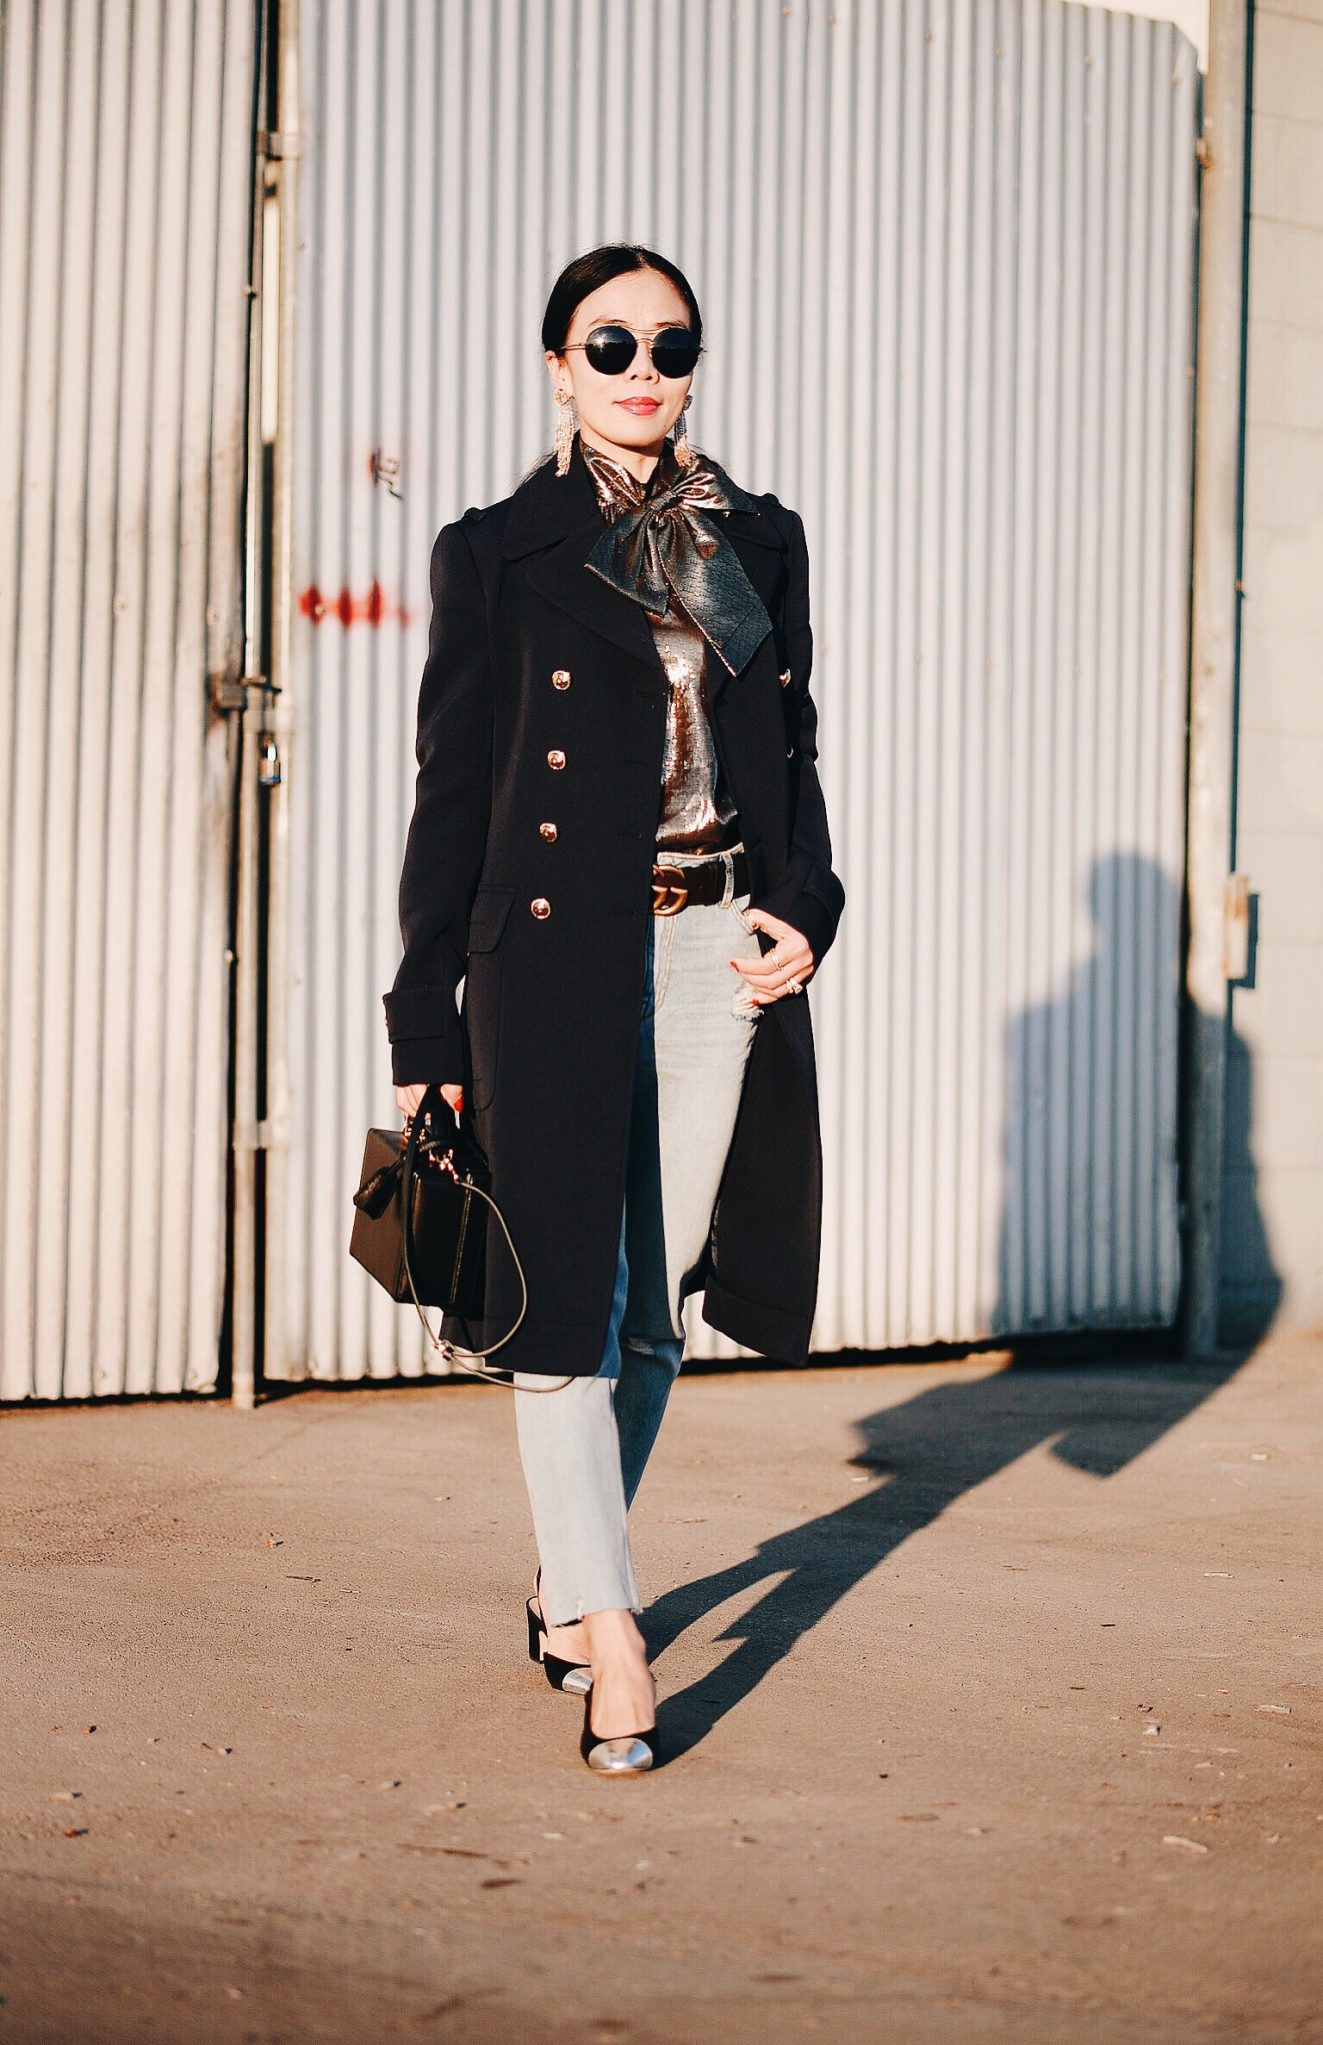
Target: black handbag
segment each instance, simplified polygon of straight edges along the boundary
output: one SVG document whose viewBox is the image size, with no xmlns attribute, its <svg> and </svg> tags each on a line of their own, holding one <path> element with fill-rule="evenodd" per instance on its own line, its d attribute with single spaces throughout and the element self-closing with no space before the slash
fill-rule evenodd
<svg viewBox="0 0 1323 2045">
<path fill-rule="evenodd" d="M 412 1300 L 433 1349 L 444 1359 L 503 1384 L 511 1377 L 474 1367 L 509 1341 L 522 1322 L 527 1308 L 527 1282 L 504 1217 L 489 1191 L 489 1173 L 481 1149 L 458 1121 L 436 1086 L 430 1086 L 402 1132 L 376 1128 L 368 1131 L 349 1247 L 351 1255 L 398 1302 Z M 518 1317 L 506 1334 L 486 1349 L 466 1350 L 434 1333 L 423 1310 L 429 1305 L 464 1318 L 482 1311 L 485 1274 L 485 1207 L 494 1212 L 515 1263 L 523 1296 Z"/>
</svg>

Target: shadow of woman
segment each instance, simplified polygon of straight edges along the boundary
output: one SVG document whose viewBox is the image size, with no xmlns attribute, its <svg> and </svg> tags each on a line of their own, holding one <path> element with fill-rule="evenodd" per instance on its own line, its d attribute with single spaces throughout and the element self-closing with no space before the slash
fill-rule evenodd
<svg viewBox="0 0 1323 2045">
<path fill-rule="evenodd" d="M 671 1590 L 649 1608 L 644 1624 L 653 1657 L 722 1604 L 767 1583 L 768 1587 L 718 1638 L 738 1643 L 721 1664 L 660 1705 L 659 1720 L 667 1756 L 677 1757 L 699 1743 L 825 1615 L 911 1537 L 932 1526 L 955 1500 L 1044 1445 L 1074 1468 L 1105 1480 L 1128 1465 L 1210 1397 L 1238 1368 L 1242 1357 L 1229 1355 L 1201 1365 L 1141 1358 L 1097 1363 L 1039 1363 L 1022 1360 L 977 1379 L 940 1383 L 897 1406 L 884 1407 L 856 1423 L 861 1444 L 850 1462 L 879 1480 L 847 1504 L 772 1536 L 747 1559 Z"/>
<path fill-rule="evenodd" d="M 1011 1019 L 1005 1032 L 999 1284 L 988 1333 L 1019 1337 L 1036 1330 L 1168 1327 L 1178 1319 L 1182 1278 L 1178 1128 L 1181 1063 L 1189 1070 L 1196 1032 L 1220 1038 L 1229 1072 L 1222 1158 L 1221 1333 L 1228 1346 L 1251 1347 L 1268 1332 L 1283 1293 L 1261 1214 L 1252 1148 L 1253 1078 L 1250 1048 L 1232 1027 L 1229 1010 L 1208 1016 L 1180 1003 L 1180 891 L 1154 859 L 1117 851 L 1093 860 L 1084 887 L 1093 940 L 1057 994 Z"/>
</svg>

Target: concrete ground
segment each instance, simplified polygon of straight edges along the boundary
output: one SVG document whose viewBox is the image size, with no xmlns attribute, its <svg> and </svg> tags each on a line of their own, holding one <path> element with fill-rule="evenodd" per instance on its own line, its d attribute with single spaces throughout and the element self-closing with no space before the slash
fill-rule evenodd
<svg viewBox="0 0 1323 2045">
<path fill-rule="evenodd" d="M 1323 2041 L 1323 1782 L 1319 1722 L 1323 1343 L 1292 1340 L 1198 1371 L 1142 1357 L 1006 1368 L 1005 1359 L 685 1376 L 636 1513 L 668 1764 L 641 1782 L 600 1782 L 577 1758 L 580 1706 L 549 1691 L 523 1658 L 521 1597 L 531 1560 L 507 1395 L 475 1383 L 300 1391 L 245 1415 L 207 1403 L 9 1411 L 0 1425 L 7 1560 L 0 2039 L 122 2045 L 359 2041 L 686 2041 L 1071 2041 Z"/>
</svg>

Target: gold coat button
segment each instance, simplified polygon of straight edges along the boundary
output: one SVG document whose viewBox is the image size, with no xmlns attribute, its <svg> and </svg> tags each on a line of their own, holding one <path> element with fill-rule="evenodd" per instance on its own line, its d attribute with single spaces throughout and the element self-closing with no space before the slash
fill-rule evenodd
<svg viewBox="0 0 1323 2045">
<path fill-rule="evenodd" d="M 554 770 L 562 770 L 566 764 L 566 754 L 561 749 L 552 749 L 547 752 L 547 765 Z"/>
<path fill-rule="evenodd" d="M 558 690 L 566 690 L 570 685 L 572 677 L 570 671 L 562 668 L 558 668 L 552 672 L 551 679 L 553 686 Z"/>
<path fill-rule="evenodd" d="M 555 842 L 558 836 L 558 826 L 553 822 L 548 821 L 539 824 L 539 833 L 541 838 L 549 842 Z"/>
<path fill-rule="evenodd" d="M 544 920 L 551 915 L 551 906 L 547 898 L 537 897 L 530 903 L 531 914 L 538 920 Z"/>
</svg>

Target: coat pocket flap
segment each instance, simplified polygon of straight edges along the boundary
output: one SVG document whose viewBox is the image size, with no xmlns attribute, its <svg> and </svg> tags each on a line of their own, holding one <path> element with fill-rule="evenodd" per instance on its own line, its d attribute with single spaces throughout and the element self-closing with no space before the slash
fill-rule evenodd
<svg viewBox="0 0 1323 2045">
<path fill-rule="evenodd" d="M 514 894 L 513 888 L 484 886 L 477 890 L 470 914 L 468 944 L 468 953 L 492 951 L 498 942 L 508 917 Z"/>
</svg>

